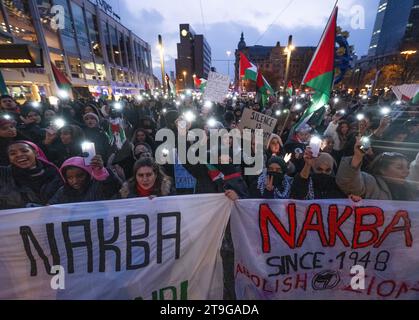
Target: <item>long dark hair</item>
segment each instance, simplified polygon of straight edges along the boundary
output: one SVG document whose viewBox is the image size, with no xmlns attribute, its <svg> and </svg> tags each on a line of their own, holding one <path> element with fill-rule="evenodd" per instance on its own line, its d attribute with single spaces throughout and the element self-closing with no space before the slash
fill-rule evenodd
<svg viewBox="0 0 419 320">
<path fill-rule="evenodd" d="M 374 160 L 370 165 L 370 169 L 373 175 L 380 176 L 382 176 L 382 170 L 388 168 L 395 161 L 401 159 L 406 160 L 409 164 L 409 161 L 406 156 L 400 153 L 392 152 L 384 152 L 376 157 Z"/>
<path fill-rule="evenodd" d="M 81 144 L 85 138 L 84 135 L 83 131 L 80 126 L 74 125 L 67 125 L 63 127 L 58 131 L 58 137 L 60 136 L 63 131 L 69 131 L 72 137 L 72 145 L 81 145 Z"/>
<path fill-rule="evenodd" d="M 346 120 L 341 120 L 340 122 L 339 120 L 338 126 L 336 130 L 338 136 L 340 141 L 342 144 L 346 143 L 350 128 L 349 122 L 345 121 Z M 342 132 L 342 127 L 343 125 L 347 125 L 348 129 L 348 131 L 345 136 Z"/>
<path fill-rule="evenodd" d="M 130 190 L 135 190 L 137 185 L 136 175 L 138 170 L 143 167 L 151 167 L 156 176 L 156 180 L 152 190 L 152 194 L 158 196 L 162 196 L 162 185 L 164 181 L 170 181 L 170 178 L 165 174 L 163 172 L 160 166 L 156 163 L 154 159 L 150 158 L 140 158 L 134 165 L 133 172 L 133 176 L 128 182 Z"/>
</svg>

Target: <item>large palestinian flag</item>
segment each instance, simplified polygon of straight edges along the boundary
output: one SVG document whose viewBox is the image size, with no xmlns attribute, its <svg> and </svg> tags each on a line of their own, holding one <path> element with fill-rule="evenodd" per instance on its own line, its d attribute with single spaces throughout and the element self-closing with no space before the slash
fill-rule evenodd
<svg viewBox="0 0 419 320">
<path fill-rule="evenodd" d="M 311 106 L 305 111 L 299 122 L 295 125 L 294 129 L 305 123 L 321 108 L 328 104 L 333 84 L 334 76 L 335 43 L 338 7 L 335 6 L 314 55 L 301 84 L 312 88 L 315 92 Z"/>
</svg>

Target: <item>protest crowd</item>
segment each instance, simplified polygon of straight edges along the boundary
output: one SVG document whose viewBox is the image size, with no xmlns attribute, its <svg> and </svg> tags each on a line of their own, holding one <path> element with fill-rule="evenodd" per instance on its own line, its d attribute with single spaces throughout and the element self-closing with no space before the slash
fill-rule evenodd
<svg viewBox="0 0 419 320">
<path fill-rule="evenodd" d="M 301 117 L 310 103 L 310 93 L 291 96 L 272 97 L 264 107 L 252 97 L 233 94 L 222 103 L 212 104 L 204 103 L 197 92 L 188 92 L 177 98 L 146 94 L 133 98 L 122 97 L 119 101 L 100 99 L 61 100 L 57 106 L 50 105 L 45 98 L 42 102 L 19 105 L 9 96 L 1 96 L 0 134 L 0 209 L 11 209 L 130 198 L 150 198 L 175 195 L 223 193 L 232 200 L 243 199 L 293 199 L 300 200 L 331 199 L 415 201 L 419 200 L 419 106 L 399 101 L 389 94 L 371 97 L 335 91 L 329 105 L 314 114 L 306 121 L 301 123 Z M 243 174 L 247 164 L 234 164 L 232 160 L 235 150 L 230 138 L 221 140 L 230 147 L 229 160 L 215 164 L 184 164 L 180 166 L 196 181 L 192 186 L 176 182 L 177 164 L 158 165 L 154 158 L 156 150 L 161 143 L 155 140 L 156 131 L 165 128 L 172 130 L 177 136 L 195 128 L 204 129 L 208 134 L 210 129 L 225 129 L 229 131 L 239 126 L 242 115 L 247 108 L 278 119 L 277 125 L 263 148 L 263 171 L 253 176 Z M 85 159 L 89 156 L 83 148 L 85 141 L 94 143 L 95 153 L 87 166 Z M 222 253 L 225 257 L 231 255 L 231 239 L 224 239 Z M 320 151 L 312 150 L 317 141 Z M 208 148 L 208 154 L 219 151 Z"/>
</svg>

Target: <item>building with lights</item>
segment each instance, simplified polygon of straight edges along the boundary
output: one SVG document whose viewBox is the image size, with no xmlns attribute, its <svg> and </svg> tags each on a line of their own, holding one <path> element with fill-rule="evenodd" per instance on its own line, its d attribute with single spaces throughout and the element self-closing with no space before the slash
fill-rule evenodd
<svg viewBox="0 0 419 320">
<path fill-rule="evenodd" d="M 207 79 L 208 75 L 211 70 L 211 48 L 203 35 L 196 34 L 192 27 L 188 24 L 180 24 L 179 28 L 180 36 L 180 43 L 177 44 L 177 59 L 175 60 L 176 72 L 176 86 L 179 90 L 183 90 L 186 88 L 194 89 L 194 77 Z"/>
<path fill-rule="evenodd" d="M 236 59 L 235 64 L 235 83 L 247 91 L 255 91 L 256 86 L 254 81 L 247 80 L 239 81 L 239 76 L 240 52 L 244 53 L 251 62 L 256 65 L 273 88 L 278 91 L 280 87 L 285 85 L 284 82 L 287 56 L 286 53 L 286 47 L 282 46 L 278 41 L 275 46 L 263 46 L 259 45 L 251 46 L 247 46 L 242 32 L 238 46 L 235 52 Z M 297 47 L 299 46 L 293 48 L 289 69 L 289 75 L 288 80 L 292 81 L 293 85 L 299 86 L 309 65 L 309 64 L 316 49 L 316 47 Z"/>
<path fill-rule="evenodd" d="M 146 82 L 152 90 L 154 83 L 152 69 L 151 46 L 121 24 L 119 17 L 105 1 L 99 0 L 1 0 L 0 5 L 0 44 L 25 44 L 42 49 L 43 59 L 43 68 L 19 68 L 15 69 L 3 68 L 1 70 L 10 94 L 17 98 L 39 99 L 39 95 L 57 95 L 57 78 L 68 79 L 72 87 L 72 93 L 75 98 L 80 96 L 121 95 L 131 95 L 136 94 L 146 87 Z"/>
<path fill-rule="evenodd" d="M 376 19 L 371 39 L 368 55 L 362 57 L 357 61 L 353 70 L 347 77 L 344 82 L 347 86 L 355 88 L 361 88 L 373 84 L 375 88 L 387 87 L 404 83 L 415 83 L 419 81 L 419 0 L 408 0 L 404 1 L 388 0 L 381 0 L 377 9 Z M 391 75 L 391 68 L 398 71 Z"/>
</svg>

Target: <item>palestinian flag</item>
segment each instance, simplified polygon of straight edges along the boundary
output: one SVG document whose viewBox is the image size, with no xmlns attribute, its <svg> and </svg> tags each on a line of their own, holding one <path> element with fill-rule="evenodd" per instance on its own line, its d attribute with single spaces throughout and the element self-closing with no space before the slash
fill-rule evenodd
<svg viewBox="0 0 419 320">
<path fill-rule="evenodd" d="M 68 90 L 72 88 L 71 83 L 68 79 L 62 72 L 62 71 L 57 68 L 54 63 L 51 63 L 51 65 L 54 77 L 57 85 L 59 89 L 66 90 Z"/>
<path fill-rule="evenodd" d="M 262 74 L 261 72 L 258 72 L 257 77 L 256 86 L 259 93 L 269 96 L 274 94 L 274 91 Z"/>
<path fill-rule="evenodd" d="M 261 96 L 261 102 L 262 106 L 266 106 L 269 96 L 273 95 L 274 91 L 262 74 L 262 73 L 258 71 L 257 79 L 256 83 L 257 91 Z"/>
<path fill-rule="evenodd" d="M 257 67 L 249 61 L 245 55 L 241 52 L 240 53 L 240 63 L 239 65 L 240 79 L 251 79 L 249 80 L 257 81 L 257 73 L 258 75 Z"/>
<path fill-rule="evenodd" d="M 201 90 L 202 93 L 205 89 L 207 84 L 207 80 L 203 78 L 195 78 L 195 84 L 196 88 Z"/>
<path fill-rule="evenodd" d="M 291 98 L 293 95 L 293 86 L 291 81 L 289 81 L 286 91 Z"/>
<path fill-rule="evenodd" d="M 419 102 L 419 84 L 406 84 L 398 86 L 394 86 L 391 88 L 393 92 L 396 96 L 398 100 L 408 102 L 410 102 L 414 104 L 418 104 Z"/>
<path fill-rule="evenodd" d="M 327 105 L 329 101 L 334 79 L 335 44 L 336 29 L 338 9 L 336 5 L 330 17 L 324 32 L 315 52 L 307 71 L 303 79 L 302 84 L 311 88 L 315 91 L 313 97 L 311 106 L 305 111 L 298 123 L 294 126 L 293 131 L 301 125 L 306 124 L 316 112 Z M 315 122 L 319 123 L 323 120 L 319 117 Z M 320 114 L 324 114 L 321 111 Z"/>
</svg>

